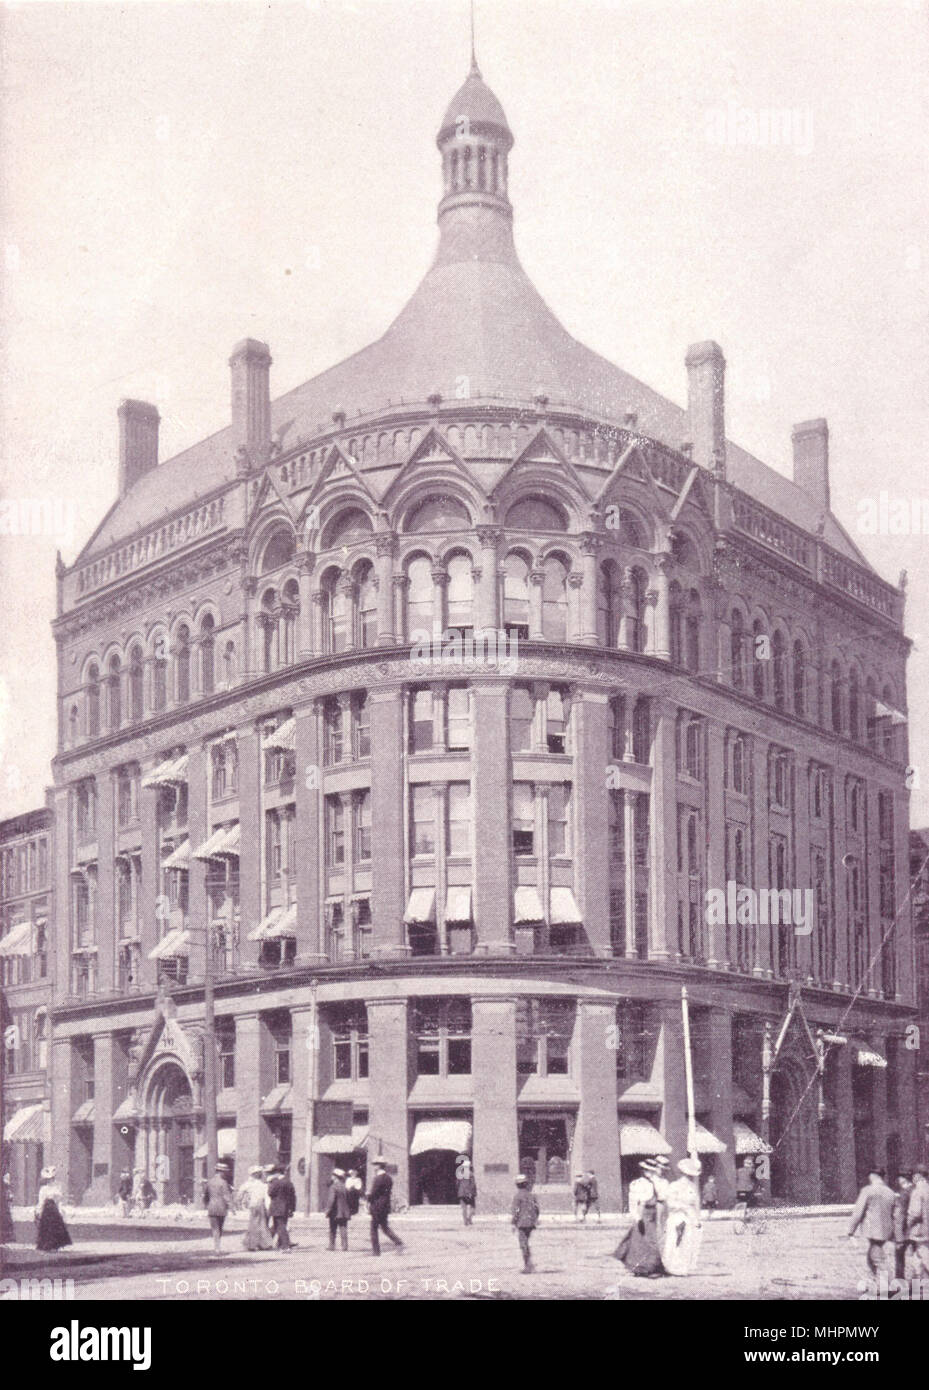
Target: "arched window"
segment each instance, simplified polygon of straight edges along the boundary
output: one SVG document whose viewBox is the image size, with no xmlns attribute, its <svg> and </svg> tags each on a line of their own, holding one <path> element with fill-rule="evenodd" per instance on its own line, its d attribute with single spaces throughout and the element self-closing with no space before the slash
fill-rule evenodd
<svg viewBox="0 0 929 1390">
<path fill-rule="evenodd" d="M 830 705 L 831 727 L 834 732 L 839 733 L 843 732 L 842 709 L 842 691 L 841 670 L 838 660 L 833 660 L 830 669 Z"/>
<path fill-rule="evenodd" d="M 525 559 L 519 554 L 511 553 L 504 560 L 504 624 L 507 629 L 516 628 L 521 635 L 528 636 L 529 610 L 529 567 Z"/>
<path fill-rule="evenodd" d="M 446 592 L 446 628 L 459 631 L 471 629 L 473 625 L 473 577 L 471 556 L 459 554 L 451 557 L 448 562 L 448 582 Z"/>
<path fill-rule="evenodd" d="M 801 640 L 795 640 L 793 647 L 793 693 L 794 713 L 803 718 L 806 713 L 806 666 L 805 651 Z"/>
<path fill-rule="evenodd" d="M 733 687 L 737 690 L 743 690 L 745 685 L 744 652 L 745 637 L 743 620 L 741 612 L 737 609 L 732 611 L 731 618 L 731 641 L 730 645 L 731 673 Z"/>
<path fill-rule="evenodd" d="M 201 689 L 204 696 L 213 693 L 215 682 L 215 638 L 214 634 L 215 624 L 212 615 L 207 614 L 203 617 L 200 628 L 201 668 Z"/>
<path fill-rule="evenodd" d="M 296 637 L 297 621 L 300 609 L 299 588 L 298 581 L 292 578 L 286 582 L 283 593 L 280 641 L 282 648 L 281 659 L 283 665 L 293 665 L 296 659 Z"/>
<path fill-rule="evenodd" d="M 155 712 L 165 710 L 167 702 L 167 679 L 168 667 L 166 638 L 160 634 L 155 640 L 154 647 L 154 655 L 152 667 L 152 707 Z"/>
<path fill-rule="evenodd" d="M 110 730 L 115 731 L 120 728 L 122 720 L 122 693 L 121 688 L 122 674 L 121 661 L 117 654 L 110 658 L 108 670 L 108 721 Z"/>
<path fill-rule="evenodd" d="M 649 765 L 651 756 L 652 732 L 651 703 L 649 696 L 640 696 L 633 707 L 632 724 L 632 742 L 633 760 L 637 763 L 644 765 Z"/>
<path fill-rule="evenodd" d="M 758 700 L 764 700 L 766 692 L 766 664 L 770 655 L 770 642 L 760 619 L 756 619 L 753 625 L 752 670 L 752 685 L 754 697 Z"/>
<path fill-rule="evenodd" d="M 418 504 L 408 515 L 403 526 L 404 534 L 416 533 L 462 531 L 471 528 L 471 519 L 468 510 L 456 497 L 446 495 L 430 497 Z"/>
<path fill-rule="evenodd" d="M 268 673 L 275 669 L 277 652 L 277 617 L 276 613 L 277 599 L 274 590 L 268 588 L 263 595 L 261 602 L 261 612 L 259 616 L 262 645 L 262 668 L 264 672 Z"/>
<path fill-rule="evenodd" d="M 139 646 L 134 646 L 130 653 L 129 679 L 130 691 L 130 719 L 136 723 L 144 718 L 144 666 L 142 650 Z"/>
<path fill-rule="evenodd" d="M 774 702 L 777 709 L 783 711 L 786 707 L 786 652 L 783 634 L 779 629 L 774 632 L 772 640 L 772 662 Z"/>
<path fill-rule="evenodd" d="M 849 734 L 852 739 L 858 740 L 860 736 L 860 711 L 859 688 L 859 677 L 856 669 L 852 667 L 849 672 L 848 691 L 848 716 Z"/>
<path fill-rule="evenodd" d="M 98 667 L 94 664 L 88 669 L 87 684 L 87 733 L 90 738 L 97 737 L 100 731 L 100 691 Z"/>
<path fill-rule="evenodd" d="M 327 525 L 322 539 L 321 550 L 327 550 L 343 545 L 350 545 L 372 532 L 372 525 L 368 516 L 358 508 L 351 508 L 340 513 Z"/>
<path fill-rule="evenodd" d="M 190 698 L 190 649 L 189 628 L 184 625 L 178 629 L 176 649 L 176 687 L 178 703 L 186 703 Z"/>
<path fill-rule="evenodd" d="M 733 737 L 731 750 L 732 764 L 732 787 L 735 792 L 744 793 L 746 789 L 745 760 L 745 740 L 740 734 Z"/>
<path fill-rule="evenodd" d="M 508 510 L 505 520 L 505 526 L 510 529 L 529 531 L 556 532 L 565 532 L 567 528 L 566 520 L 561 510 L 549 502 L 540 498 L 528 497 L 515 502 Z"/>
<path fill-rule="evenodd" d="M 292 531 L 287 527 L 282 527 L 275 531 L 263 550 L 260 573 L 264 575 L 272 572 L 289 563 L 293 558 L 295 550 L 295 540 Z"/>
<path fill-rule="evenodd" d="M 630 628 L 629 647 L 633 652 L 644 653 L 646 648 L 647 634 L 645 618 L 645 609 L 647 586 L 647 578 L 644 570 L 635 566 L 629 573 L 629 594 L 628 599 Z"/>
<path fill-rule="evenodd" d="M 598 605 L 598 632 L 600 643 L 608 648 L 617 648 L 619 639 L 619 628 L 621 608 L 621 578 L 618 566 L 613 561 L 604 561 L 599 568 L 597 597 Z"/>
<path fill-rule="evenodd" d="M 410 562 L 407 572 L 407 637 L 411 642 L 416 634 L 424 635 L 427 639 L 431 637 L 433 624 L 433 592 L 432 563 L 427 557 L 419 556 Z"/>
<path fill-rule="evenodd" d="M 357 632 L 356 645 L 363 649 L 375 646 L 377 635 L 377 590 L 374 569 L 370 562 L 365 562 L 356 573 L 357 593 Z"/>
<path fill-rule="evenodd" d="M 550 641 L 564 641 L 567 636 L 567 567 L 558 557 L 550 557 L 543 563 L 542 610 L 542 629 L 544 637 Z"/>
</svg>

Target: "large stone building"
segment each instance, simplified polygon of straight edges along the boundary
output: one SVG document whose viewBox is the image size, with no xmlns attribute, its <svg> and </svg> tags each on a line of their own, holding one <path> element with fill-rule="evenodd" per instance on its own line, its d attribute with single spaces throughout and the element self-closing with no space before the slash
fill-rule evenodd
<svg viewBox="0 0 929 1390">
<path fill-rule="evenodd" d="M 687 1138 L 680 987 L 689 991 L 699 1149 L 729 1196 L 737 1154 L 770 1145 L 774 1196 L 848 1198 L 869 1163 L 911 1154 L 915 1141 L 912 1055 L 901 1046 L 915 1000 L 908 905 L 904 594 L 875 574 L 830 512 L 826 422 L 796 426 L 792 481 L 726 439 L 723 353 L 710 341 L 687 351 L 688 408 L 674 405 L 573 339 L 548 310 L 516 258 L 507 177 L 513 137 L 500 104 L 474 68 L 450 104 L 438 134 L 442 186 L 437 257 L 411 299 L 380 340 L 278 400 L 270 400 L 268 347 L 248 338 L 231 353 L 231 425 L 176 457 L 159 463 L 157 408 L 134 400 L 120 405 L 119 497 L 59 584 L 58 923 L 53 1085 L 55 1155 L 75 1199 L 109 1199 L 120 1167 L 146 1165 L 167 1201 L 192 1196 L 203 1165 L 204 969 L 210 952 L 218 1033 L 220 1151 L 236 1154 L 237 1180 L 252 1162 L 288 1159 L 314 1208 L 331 1167 L 383 1153 L 411 1202 L 449 1200 L 458 1152 L 472 1149 L 482 1208 L 500 1209 L 522 1168 L 556 1206 L 576 1169 L 595 1169 L 611 1206 L 645 1151 L 683 1153 Z M 708 921 L 704 894 L 728 884 L 814 891 L 815 930 Z M 772 1066 L 779 1025 L 800 998 Z"/>
<path fill-rule="evenodd" d="M 53 820 L 50 808 L 44 807 L 0 822 L 0 1000 L 2 1004 L 3 1042 L 2 1106 L 0 1110 L 3 1137 L 2 1172 L 9 1175 L 13 1201 L 19 1205 L 34 1202 L 50 1139 L 50 1113 L 48 1089 L 48 1062 L 50 1031 L 51 977 L 50 967 L 53 926 L 52 866 L 53 858 Z"/>
<path fill-rule="evenodd" d="M 910 832 L 910 871 L 913 899 L 914 946 L 916 963 L 917 1027 L 915 1034 L 910 1030 L 911 1043 L 915 1042 L 917 1074 L 917 1109 L 919 1129 L 919 1153 L 923 1162 L 929 1162 L 929 1062 L 926 1057 L 929 1046 L 929 827 Z"/>
</svg>

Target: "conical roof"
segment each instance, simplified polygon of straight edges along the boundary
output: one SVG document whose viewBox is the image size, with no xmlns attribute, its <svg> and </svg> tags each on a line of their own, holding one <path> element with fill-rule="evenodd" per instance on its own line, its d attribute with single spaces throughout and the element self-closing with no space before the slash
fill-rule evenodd
<svg viewBox="0 0 929 1390">
<path fill-rule="evenodd" d="M 475 62 L 466 79 L 449 104 L 440 128 L 439 140 L 446 131 L 457 129 L 463 117 L 472 127 L 479 124 L 494 126 L 508 133 L 510 129 L 501 103 L 485 82 Z"/>
</svg>

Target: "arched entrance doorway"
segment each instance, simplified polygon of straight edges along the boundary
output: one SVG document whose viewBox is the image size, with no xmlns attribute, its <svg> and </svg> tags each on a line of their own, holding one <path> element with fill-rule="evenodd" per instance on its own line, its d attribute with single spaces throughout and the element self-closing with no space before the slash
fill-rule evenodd
<svg viewBox="0 0 929 1390">
<path fill-rule="evenodd" d="M 187 1074 L 178 1061 L 166 1060 L 151 1074 L 146 1093 L 145 1110 L 148 1146 L 146 1169 L 155 1186 L 159 1200 L 165 1203 L 194 1201 L 194 1159 L 196 1132 L 193 1110 L 193 1095 Z"/>
</svg>

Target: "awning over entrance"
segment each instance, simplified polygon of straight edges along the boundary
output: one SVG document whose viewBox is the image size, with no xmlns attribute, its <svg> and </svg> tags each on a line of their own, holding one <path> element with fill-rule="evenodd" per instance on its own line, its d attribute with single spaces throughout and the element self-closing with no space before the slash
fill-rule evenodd
<svg viewBox="0 0 929 1390">
<path fill-rule="evenodd" d="M 275 731 L 267 735 L 262 741 L 264 750 L 271 751 L 277 750 L 287 752 L 295 750 L 296 719 L 292 717 L 283 722 Z"/>
<path fill-rule="evenodd" d="M 362 1146 L 355 1141 L 355 1129 L 349 1134 L 330 1134 L 314 1138 L 313 1146 L 316 1153 L 330 1156 L 351 1153 Z"/>
<path fill-rule="evenodd" d="M 855 1065 L 865 1067 L 871 1067 L 879 1069 L 885 1069 L 889 1066 L 887 1060 L 868 1043 L 860 1040 L 853 1040 L 854 1058 Z"/>
<path fill-rule="evenodd" d="M 412 889 L 404 917 L 406 924 L 425 923 L 435 922 L 435 888 L 424 887 Z"/>
<path fill-rule="evenodd" d="M 176 760 L 168 759 L 159 764 L 148 774 L 142 780 L 141 785 L 146 788 L 176 786 L 187 782 L 188 774 L 188 756 L 184 754 Z"/>
<path fill-rule="evenodd" d="M 557 886 L 550 889 L 550 923 L 557 925 L 577 925 L 581 923 L 582 918 L 571 887 Z"/>
<path fill-rule="evenodd" d="M 184 839 L 167 858 L 161 864 L 161 869 L 188 869 L 190 864 L 191 848 L 189 839 Z"/>
<path fill-rule="evenodd" d="M 736 1119 L 733 1123 L 735 1150 L 737 1156 L 772 1153 L 773 1149 L 743 1121 Z"/>
<path fill-rule="evenodd" d="M 536 887 L 523 885 L 516 887 L 514 897 L 514 920 L 515 924 L 530 923 L 536 923 L 544 921 L 544 914 L 540 897 Z"/>
<path fill-rule="evenodd" d="M 456 923 L 471 923 L 471 887 L 448 887 L 445 910 L 445 918 L 447 922 Z"/>
<path fill-rule="evenodd" d="M 416 1155 L 435 1150 L 450 1151 L 457 1153 L 470 1153 L 472 1141 L 472 1126 L 469 1122 L 461 1120 L 426 1120 L 417 1122 L 409 1154 Z"/>
<path fill-rule="evenodd" d="M 236 1152 L 236 1127 L 222 1127 L 217 1129 L 217 1158 L 234 1157 Z M 195 1158 L 202 1159 L 207 1158 L 207 1146 L 204 1142 L 196 1151 Z"/>
<path fill-rule="evenodd" d="M 28 920 L 15 925 L 0 941 L 0 956 L 23 956 L 32 954 L 32 923 Z"/>
<path fill-rule="evenodd" d="M 20 1107 L 8 1120 L 4 1127 L 3 1138 L 5 1142 L 25 1143 L 29 1142 L 50 1143 L 50 1113 L 43 1103 Z"/>
<path fill-rule="evenodd" d="M 671 1146 L 654 1126 L 646 1120 L 639 1118 L 620 1118 L 619 1125 L 620 1150 L 622 1156 L 663 1155 L 670 1155 L 672 1151 Z"/>
<path fill-rule="evenodd" d="M 698 1122 L 695 1128 L 696 1152 L 703 1155 L 726 1153 L 726 1145 L 706 1128 Z"/>
<path fill-rule="evenodd" d="M 149 960 L 170 959 L 189 956 L 190 932 L 180 929 L 176 929 L 168 932 L 148 955 Z"/>
</svg>

